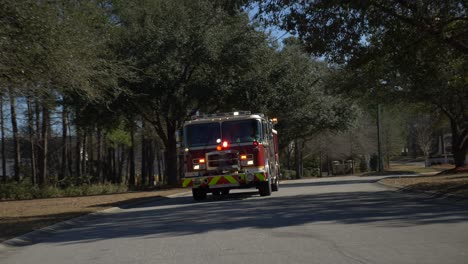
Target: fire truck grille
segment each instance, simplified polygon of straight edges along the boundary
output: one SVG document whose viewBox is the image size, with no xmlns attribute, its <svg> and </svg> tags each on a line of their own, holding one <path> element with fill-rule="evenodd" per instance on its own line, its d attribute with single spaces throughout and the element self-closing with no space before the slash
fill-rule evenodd
<svg viewBox="0 0 468 264">
<path fill-rule="evenodd" d="M 238 168 L 239 164 L 238 154 L 236 153 L 217 153 L 213 154 L 209 154 L 207 155 L 207 159 L 208 169 L 211 170 L 219 169 L 232 168 Z"/>
</svg>

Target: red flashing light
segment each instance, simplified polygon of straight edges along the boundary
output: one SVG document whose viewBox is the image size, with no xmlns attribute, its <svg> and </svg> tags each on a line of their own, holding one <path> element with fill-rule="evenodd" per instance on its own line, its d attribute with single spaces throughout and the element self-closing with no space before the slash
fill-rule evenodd
<svg viewBox="0 0 468 264">
<path fill-rule="evenodd" d="M 215 148 L 219 151 L 222 151 L 220 150 L 225 149 L 229 147 L 229 145 L 228 141 L 223 141 L 223 142 Z"/>
<path fill-rule="evenodd" d="M 259 144 L 258 141 L 253 141 L 253 145 L 256 146 L 260 145 Z"/>
<path fill-rule="evenodd" d="M 240 159 L 243 160 L 247 159 L 247 155 L 242 155 L 241 154 Z"/>
</svg>

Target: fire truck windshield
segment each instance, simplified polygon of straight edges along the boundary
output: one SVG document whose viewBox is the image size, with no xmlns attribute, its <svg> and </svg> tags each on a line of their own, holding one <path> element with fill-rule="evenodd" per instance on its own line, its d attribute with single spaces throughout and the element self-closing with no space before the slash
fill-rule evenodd
<svg viewBox="0 0 468 264">
<path fill-rule="evenodd" d="M 184 145 L 188 147 L 196 147 L 212 145 L 216 145 L 217 144 L 216 140 L 221 138 L 220 124 L 216 122 L 214 123 L 208 123 L 196 124 L 188 125 L 184 127 Z"/>
<path fill-rule="evenodd" d="M 242 120 L 224 121 L 222 124 L 222 139 L 232 143 L 252 142 L 256 140 L 259 141 L 261 137 L 260 138 L 261 128 L 261 124 L 259 120 L 253 119 L 245 119 L 247 120 Z"/>
</svg>

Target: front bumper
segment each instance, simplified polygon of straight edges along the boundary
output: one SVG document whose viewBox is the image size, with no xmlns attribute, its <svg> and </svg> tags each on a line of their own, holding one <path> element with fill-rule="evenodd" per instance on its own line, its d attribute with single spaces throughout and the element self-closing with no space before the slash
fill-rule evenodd
<svg viewBox="0 0 468 264">
<path fill-rule="evenodd" d="M 249 173 L 244 173 L 221 175 L 208 176 L 192 177 L 186 177 L 181 179 L 182 187 L 185 188 L 197 188 L 199 187 L 212 189 L 221 188 L 233 188 L 246 186 L 257 183 L 262 182 L 268 181 L 268 175 L 264 172 L 247 172 Z"/>
</svg>

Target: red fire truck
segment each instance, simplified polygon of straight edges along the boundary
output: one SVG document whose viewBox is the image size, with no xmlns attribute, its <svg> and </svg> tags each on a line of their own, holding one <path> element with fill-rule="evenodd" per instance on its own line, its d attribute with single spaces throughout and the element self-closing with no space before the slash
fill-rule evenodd
<svg viewBox="0 0 468 264">
<path fill-rule="evenodd" d="M 183 187 L 192 188 L 193 198 L 197 200 L 204 200 L 209 192 L 215 195 L 227 195 L 232 188 L 258 188 L 260 196 L 270 196 L 272 191 L 277 191 L 279 187 L 279 174 L 278 140 L 277 131 L 272 128 L 277 119 L 269 119 L 262 114 L 252 114 L 248 111 L 236 112 L 193 116 L 191 121 L 186 121 L 183 128 L 184 176 L 181 180 Z"/>
</svg>

